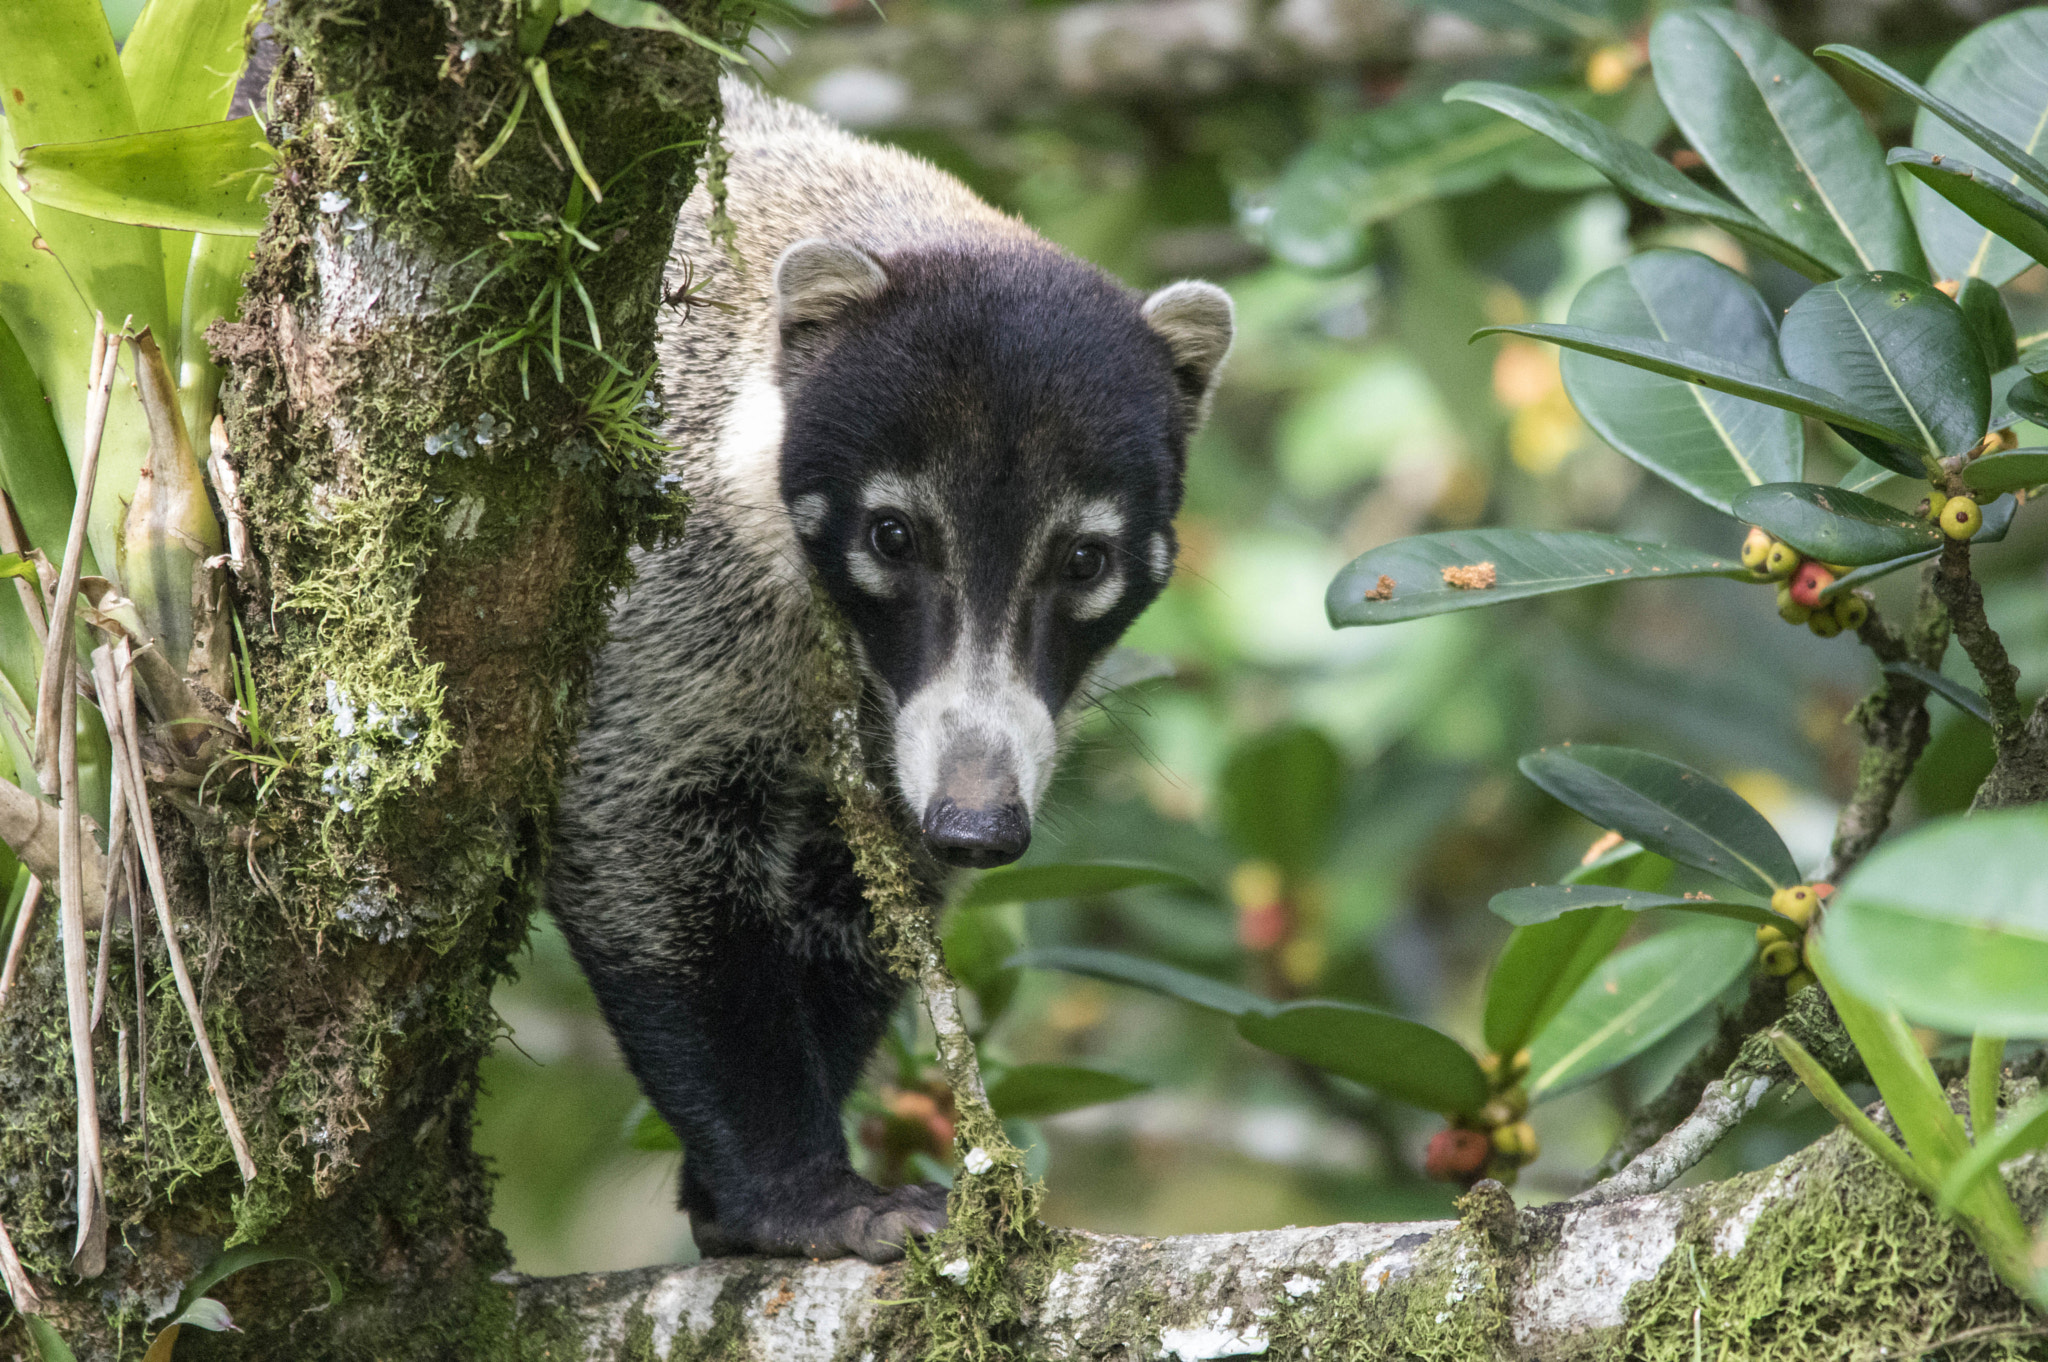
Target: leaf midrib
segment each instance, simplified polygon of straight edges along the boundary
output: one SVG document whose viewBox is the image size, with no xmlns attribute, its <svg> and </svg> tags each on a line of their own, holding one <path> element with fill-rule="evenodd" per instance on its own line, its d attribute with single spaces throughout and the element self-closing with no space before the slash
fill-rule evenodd
<svg viewBox="0 0 2048 1362">
<path fill-rule="evenodd" d="M 1575 762 L 1578 766 L 1648 806 L 1665 812 L 1677 823 L 1692 831 L 1712 845 L 1723 848 L 1735 861 L 1749 869 L 1774 889 L 1782 887 L 1778 879 L 1735 848 L 1668 805 L 1655 800 L 1610 774 L 1584 762 Z"/>
</svg>

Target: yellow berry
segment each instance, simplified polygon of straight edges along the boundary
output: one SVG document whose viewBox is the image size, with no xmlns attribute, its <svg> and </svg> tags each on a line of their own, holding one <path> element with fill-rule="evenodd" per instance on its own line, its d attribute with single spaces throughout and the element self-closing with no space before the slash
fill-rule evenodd
<svg viewBox="0 0 2048 1362">
<path fill-rule="evenodd" d="M 1790 577 L 1800 565 L 1802 558 L 1797 550 L 1781 541 L 1775 543 L 1768 549 L 1764 562 L 1764 570 L 1774 579 L 1782 580 Z"/>
<path fill-rule="evenodd" d="M 1777 541 L 1760 527 L 1751 527 L 1741 549 L 1740 557 L 1744 566 L 1754 570 L 1762 568 L 1771 548 Z"/>
<path fill-rule="evenodd" d="M 1509 1072 L 1512 1078 L 1519 1079 L 1528 1073 L 1532 1064 L 1532 1052 L 1530 1048 L 1525 1046 L 1517 1051 L 1510 1061 Z"/>
<path fill-rule="evenodd" d="M 1535 1160 L 1540 1155 L 1540 1142 L 1532 1125 L 1526 1121 L 1520 1121 L 1513 1127 L 1520 1150 L 1523 1161 L 1528 1162 Z"/>
<path fill-rule="evenodd" d="M 1832 612 L 1823 613 L 1815 612 L 1806 623 L 1811 632 L 1822 638 L 1832 638 L 1842 633 L 1842 626 Z"/>
<path fill-rule="evenodd" d="M 1817 982 L 1816 976 L 1808 969 L 1802 968 L 1785 977 L 1786 993 L 1788 997 L 1793 997 Z"/>
<path fill-rule="evenodd" d="M 1836 599 L 1833 612 L 1836 620 L 1844 630 L 1853 632 L 1860 629 L 1869 619 L 1870 607 L 1866 600 L 1854 592 L 1846 592 Z"/>
<path fill-rule="evenodd" d="M 1517 1136 L 1517 1123 L 1510 1123 L 1495 1127 L 1491 1134 L 1491 1142 L 1495 1151 L 1506 1158 L 1513 1159 L 1519 1157 L 1520 1149 Z"/>
<path fill-rule="evenodd" d="M 1958 496 L 1947 499 L 1941 510 L 1939 520 L 1942 529 L 1947 536 L 1958 541 L 1967 541 L 1975 536 L 1982 528 L 1983 518 L 1980 506 L 1972 498 Z"/>
<path fill-rule="evenodd" d="M 1767 924 L 1757 927 L 1756 932 L 1756 938 L 1761 948 L 1788 940 L 1782 930 L 1776 926 Z"/>
<path fill-rule="evenodd" d="M 1948 498 L 1946 493 L 1937 488 L 1930 491 L 1927 516 L 1931 520 L 1938 520 L 1944 508 Z"/>
<path fill-rule="evenodd" d="M 1806 624 L 1812 616 L 1812 609 L 1791 599 L 1789 586 L 1780 584 L 1777 594 L 1777 605 L 1779 616 L 1788 623 L 1796 625 Z"/>
<path fill-rule="evenodd" d="M 1765 947 L 1759 957 L 1760 966 L 1766 974 L 1774 976 L 1789 976 L 1801 967 L 1799 949 L 1788 941 L 1779 941 Z"/>
<path fill-rule="evenodd" d="M 1779 890 L 1772 895 L 1771 905 L 1774 910 L 1802 925 L 1809 921 L 1821 900 L 1811 885 L 1798 885 Z"/>
</svg>

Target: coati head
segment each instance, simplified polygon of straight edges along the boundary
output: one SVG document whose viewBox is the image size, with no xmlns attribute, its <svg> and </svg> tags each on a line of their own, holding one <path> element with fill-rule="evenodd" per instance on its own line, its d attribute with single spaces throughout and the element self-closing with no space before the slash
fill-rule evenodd
<svg viewBox="0 0 2048 1362">
<path fill-rule="evenodd" d="M 853 630 L 867 671 L 892 709 L 897 788 L 936 856 L 957 866 L 997 866 L 1021 856 L 1056 757 L 1057 719 L 1094 665 L 1169 579 L 1177 552 L 1172 523 L 1181 501 L 1187 440 L 1202 416 L 1234 329 L 1230 301 L 1216 286 L 1183 281 L 1141 299 L 1093 268 L 1048 248 L 1026 245 L 874 255 L 845 243 L 807 239 L 783 253 L 774 271 L 784 417 L 780 479 L 783 499 L 806 555 Z"/>
</svg>

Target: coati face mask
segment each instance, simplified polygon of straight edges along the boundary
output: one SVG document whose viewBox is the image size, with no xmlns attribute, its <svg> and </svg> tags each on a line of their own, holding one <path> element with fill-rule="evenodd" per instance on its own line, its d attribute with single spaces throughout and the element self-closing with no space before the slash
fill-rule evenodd
<svg viewBox="0 0 2048 1362">
<path fill-rule="evenodd" d="M 904 252 L 881 259 L 849 245 L 813 239 L 788 248 L 775 268 L 784 410 L 781 496 L 809 562 L 853 629 L 862 663 L 892 712 L 896 787 L 938 858 L 958 866 L 997 866 L 1020 857 L 1056 758 L 1059 720 L 1092 668 L 1171 576 L 1188 436 L 1199 421 L 1233 332 L 1230 300 L 1215 286 L 1184 281 L 1140 299 L 1091 266 L 1043 247 L 1001 244 L 977 251 Z"/>
</svg>

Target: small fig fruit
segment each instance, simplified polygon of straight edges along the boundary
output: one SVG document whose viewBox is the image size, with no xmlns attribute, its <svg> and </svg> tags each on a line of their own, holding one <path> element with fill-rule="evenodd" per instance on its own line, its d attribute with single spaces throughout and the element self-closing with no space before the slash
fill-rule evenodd
<svg viewBox="0 0 2048 1362">
<path fill-rule="evenodd" d="M 1836 597 L 1833 609 L 1834 617 L 1843 630 L 1853 632 L 1860 629 L 1869 619 L 1870 609 L 1869 602 L 1855 592 L 1848 592 Z"/>
<path fill-rule="evenodd" d="M 1816 976 L 1808 969 L 1802 968 L 1785 977 L 1786 993 L 1788 997 L 1793 997 L 1817 982 Z"/>
<path fill-rule="evenodd" d="M 1799 566 L 1788 583 L 1788 594 L 1793 601 L 1810 609 L 1818 609 L 1821 605 L 1821 595 L 1836 579 L 1835 574 L 1820 562 L 1808 561 Z"/>
<path fill-rule="evenodd" d="M 1425 1173 L 1432 1179 L 1443 1181 L 1457 1181 L 1472 1177 L 1485 1163 L 1491 1150 L 1487 1136 L 1472 1130 L 1448 1128 L 1439 1131 L 1431 1138 L 1425 1158 Z"/>
<path fill-rule="evenodd" d="M 1772 895 L 1771 904 L 1773 910 L 1803 925 L 1811 918 L 1820 901 L 1820 896 L 1812 885 L 1797 885 L 1778 890 Z"/>
<path fill-rule="evenodd" d="M 1767 552 L 1764 561 L 1764 570 L 1773 579 L 1782 580 L 1791 577 L 1801 564 L 1802 556 L 1788 544 L 1779 541 L 1773 543 Z"/>
<path fill-rule="evenodd" d="M 1779 977 L 1788 976 L 1801 968 L 1800 950 L 1788 941 L 1779 941 L 1765 947 L 1759 957 L 1760 966 L 1765 974 Z"/>
<path fill-rule="evenodd" d="M 1742 546 L 1740 557 L 1744 566 L 1753 570 L 1762 569 L 1772 547 L 1777 541 L 1760 527 L 1751 527 Z"/>
<path fill-rule="evenodd" d="M 1981 507 L 1971 497 L 1955 496 L 1947 499 L 1940 512 L 1939 522 L 1943 531 L 1949 538 L 1960 541 L 1968 541 L 1982 529 L 1983 519 Z"/>
<path fill-rule="evenodd" d="M 1758 927 L 1755 934 L 1760 948 L 1766 948 L 1773 944 L 1786 941 L 1787 937 L 1778 926 L 1766 924 Z"/>
<path fill-rule="evenodd" d="M 1842 627 L 1830 610 L 1823 609 L 1814 612 L 1807 622 L 1809 630 L 1818 637 L 1831 638 L 1842 633 Z"/>
<path fill-rule="evenodd" d="M 1777 606 L 1780 617 L 1790 624 L 1799 625 L 1807 623 L 1813 612 L 1807 607 L 1799 604 L 1791 598 L 1789 587 L 1781 584 L 1777 593 Z"/>
</svg>

